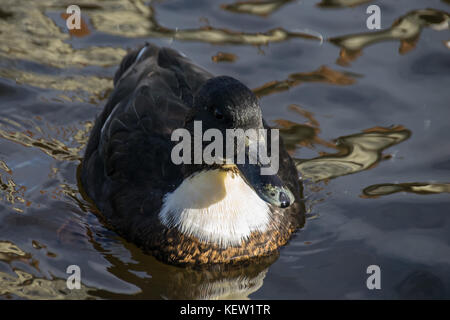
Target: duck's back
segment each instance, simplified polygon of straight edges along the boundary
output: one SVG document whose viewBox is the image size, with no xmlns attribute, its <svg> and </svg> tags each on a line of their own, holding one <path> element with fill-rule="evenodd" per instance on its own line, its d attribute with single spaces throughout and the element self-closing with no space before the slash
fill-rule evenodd
<svg viewBox="0 0 450 320">
<path fill-rule="evenodd" d="M 171 191 L 181 182 L 182 176 L 180 166 L 175 166 L 170 159 L 171 150 L 173 146 L 170 136 L 174 129 L 183 127 L 186 114 L 192 104 L 193 96 L 199 87 L 212 75 L 196 66 L 176 51 L 149 44 L 131 52 L 124 58 L 114 78 L 114 88 L 103 111 L 96 120 L 86 149 L 80 176 L 84 190 L 104 215 L 116 225 L 123 227 L 125 233 L 133 227 L 134 222 L 142 224 L 144 220 L 141 213 L 156 213 L 149 216 L 148 224 L 154 223 L 154 217 L 161 206 L 163 195 Z"/>
</svg>

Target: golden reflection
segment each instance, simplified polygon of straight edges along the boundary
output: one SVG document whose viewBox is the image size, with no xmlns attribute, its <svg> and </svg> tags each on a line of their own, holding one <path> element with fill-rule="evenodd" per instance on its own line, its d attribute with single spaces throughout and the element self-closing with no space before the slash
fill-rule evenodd
<svg viewBox="0 0 450 320">
<path fill-rule="evenodd" d="M 24 264 L 39 272 L 39 262 L 32 258 L 31 254 L 25 252 L 12 242 L 8 241 L 0 241 L 0 264 L 4 263 L 10 266 L 11 273 L 0 271 L 0 296 L 7 298 L 14 298 L 16 297 L 28 299 L 83 299 L 94 298 L 87 293 L 92 289 L 87 287 L 81 283 L 81 289 L 77 290 L 68 290 L 66 280 L 55 278 L 51 279 L 39 278 L 30 273 L 19 269 L 14 262 L 19 261 Z"/>
<path fill-rule="evenodd" d="M 22 213 L 25 206 L 29 206 L 29 203 L 25 201 L 24 194 L 26 188 L 23 186 L 18 186 L 12 178 L 12 172 L 9 168 L 5 162 L 0 160 L 0 169 L 6 173 L 6 177 L 0 170 L 0 198 L 12 205 L 12 209 L 17 212 Z"/>
<path fill-rule="evenodd" d="M 57 26 L 47 13 L 52 12 L 64 13 L 68 3 L 55 0 L 32 1 L 24 0 L 3 0 L 0 7 L 3 13 L 0 18 L 0 57 L 7 59 L 22 60 L 34 62 L 62 69 L 95 66 L 105 67 L 118 65 L 126 53 L 124 49 L 118 47 L 94 46 L 86 48 L 74 49 L 69 42 L 71 36 L 84 36 L 89 34 L 87 23 L 83 20 L 83 30 L 77 33 L 67 33 L 64 27 Z M 170 29 L 162 26 L 156 21 L 154 8 L 145 4 L 140 0 L 127 1 L 123 0 L 113 1 L 106 1 L 93 5 L 88 0 L 80 1 L 76 3 L 81 7 L 83 16 L 88 17 L 96 31 L 126 37 L 162 38 L 176 40 L 206 42 L 216 44 L 263 45 L 273 42 L 285 41 L 291 38 L 300 38 L 320 40 L 318 37 L 303 33 L 286 31 L 282 27 L 263 32 L 249 33 L 215 28 L 208 26 L 192 29 Z M 50 88 L 58 90 L 82 90 L 98 96 L 112 87 L 112 81 L 92 76 L 62 76 L 47 75 L 9 68 L 0 68 L 0 76 L 42 88 Z"/>
<path fill-rule="evenodd" d="M 63 140 L 59 140 L 53 137 L 35 137 L 39 135 L 43 136 L 43 130 L 38 126 L 34 127 L 37 132 L 36 134 L 28 130 L 19 131 L 21 126 L 17 124 L 18 128 L 14 131 L 10 130 L 0 129 L 0 137 L 13 141 L 27 147 L 34 147 L 39 149 L 56 160 L 67 161 L 77 161 L 81 159 L 81 151 L 87 142 L 89 132 L 92 126 L 92 122 L 89 121 L 84 123 L 82 128 L 71 127 L 69 128 L 52 128 L 56 131 L 61 131 Z M 72 136 L 78 145 L 75 147 L 69 147 L 62 141 L 66 141 L 70 138 L 67 136 Z"/>
<path fill-rule="evenodd" d="M 40 300 L 53 300 L 72 299 L 76 300 L 81 299 L 93 299 L 93 297 L 88 293 L 91 289 L 81 284 L 81 288 L 76 290 L 69 290 L 67 287 L 66 280 L 60 279 L 48 279 L 36 277 L 24 271 L 15 269 L 13 276 L 4 272 L 0 272 L 0 295 L 8 298 L 18 297 L 23 299 Z"/>
<path fill-rule="evenodd" d="M 57 189 L 53 191 L 54 195 L 59 197 L 64 196 L 69 198 L 84 212 L 94 212 L 97 210 L 94 205 L 91 204 L 83 199 L 81 195 L 79 190 L 71 185 L 66 183 L 63 183 L 59 185 Z"/>
<path fill-rule="evenodd" d="M 240 1 L 230 4 L 225 4 L 221 5 L 221 8 L 228 11 L 236 13 L 243 13 L 256 15 L 263 16 L 267 16 L 271 14 L 286 4 L 293 2 L 293 0 L 253 0 L 249 1 Z"/>
<path fill-rule="evenodd" d="M 300 38 L 320 40 L 318 37 L 303 33 L 297 32 L 289 32 L 282 28 L 278 28 L 265 32 L 250 33 L 234 31 L 207 26 L 195 29 L 172 29 L 161 26 L 155 18 L 155 11 L 153 7 L 144 5 L 144 1 L 135 0 L 133 1 L 105 1 L 101 3 L 101 9 L 87 9 L 83 12 L 87 12 L 96 30 L 106 33 L 128 37 L 168 38 L 173 40 L 194 41 L 216 44 L 264 45 L 273 42 L 278 42 L 287 40 L 291 38 Z"/>
<path fill-rule="evenodd" d="M 88 100 L 92 102 L 102 100 L 104 97 L 105 93 L 113 87 L 112 79 L 101 78 L 93 76 L 88 76 L 72 75 L 69 77 L 65 77 L 35 73 L 11 68 L 0 68 L 0 77 L 14 79 L 17 84 L 27 84 L 36 87 L 46 89 L 51 89 L 70 92 L 78 92 L 83 91 L 88 93 L 91 95 L 85 99 L 81 99 L 79 94 L 72 98 L 67 99 L 60 96 L 59 97 L 69 101 L 75 100 L 81 102 Z"/>
<path fill-rule="evenodd" d="M 0 241 L 0 260 L 9 262 L 13 260 L 14 256 L 21 257 L 29 257 L 30 256 L 23 251 L 17 246 L 9 241 Z"/>
<path fill-rule="evenodd" d="M 307 122 L 303 124 L 299 124 L 288 120 L 280 119 L 275 121 L 275 122 L 280 130 L 280 135 L 282 136 L 284 145 L 290 154 L 298 147 L 304 147 L 313 148 L 314 145 L 321 145 L 330 148 L 336 148 L 335 144 L 324 140 L 318 137 L 319 133 L 321 132 L 319 123 L 315 118 L 313 113 L 306 110 L 297 105 L 290 105 L 288 109 L 299 114 L 307 120 Z"/>
<path fill-rule="evenodd" d="M 321 7 L 334 8 L 349 7 L 353 7 L 366 3 L 373 1 L 374 0 L 322 0 L 321 2 L 317 4 L 317 5 Z"/>
<path fill-rule="evenodd" d="M 446 12 L 433 9 L 424 9 L 412 11 L 396 20 L 393 24 L 391 28 L 381 31 L 371 32 L 342 36 L 329 39 L 329 41 L 341 48 L 340 56 L 336 63 L 345 66 L 362 54 L 362 49 L 372 44 L 385 41 L 390 41 L 395 40 L 400 41 L 400 46 L 399 50 L 400 54 L 404 54 L 415 48 L 421 32 L 423 28 L 428 27 L 438 31 L 449 29 L 450 15 Z"/>
<path fill-rule="evenodd" d="M 376 165 L 383 159 L 382 151 L 387 148 L 402 142 L 410 137 L 411 131 L 401 126 L 396 126 L 389 128 L 377 127 L 366 130 L 362 133 L 342 137 L 338 138 L 335 142 L 336 147 L 339 151 L 335 154 L 325 154 L 316 158 L 307 160 L 299 159 L 295 160 L 297 168 L 306 179 L 310 179 L 315 182 L 354 173 L 373 168 Z"/>
<path fill-rule="evenodd" d="M 336 71 L 326 66 L 321 66 L 320 68 L 312 72 L 294 73 L 289 75 L 287 79 L 279 81 L 271 81 L 261 86 L 254 89 L 253 90 L 256 96 L 260 97 L 288 90 L 293 87 L 306 82 L 315 82 L 332 84 L 337 85 L 350 85 L 355 83 L 355 77 L 359 76 L 353 73 Z"/>
<path fill-rule="evenodd" d="M 56 5 L 61 12 L 65 11 L 64 4 L 56 0 L 33 1 L 23 0 L 3 0 L 0 6 L 7 9 L 11 16 L 6 19 L 0 19 L 0 57 L 11 59 L 26 60 L 60 68 L 81 67 L 91 65 L 103 67 L 117 65 L 126 51 L 120 48 L 104 47 L 91 47 L 76 50 L 66 41 L 70 39 L 70 35 L 56 25 L 52 19 L 46 15 L 46 11 L 55 8 Z"/>
<path fill-rule="evenodd" d="M 122 58 L 126 53 L 125 49 L 102 46 L 98 47 L 94 46 L 86 48 L 74 49 L 71 44 L 67 42 L 71 36 L 58 26 L 54 22 L 47 14 L 47 10 L 58 10 L 66 12 L 61 1 L 51 1 L 3 0 L 0 5 L 0 9 L 8 9 L 8 18 L 0 18 L 0 57 L 12 61 L 0 69 L 0 77 L 12 79 L 19 83 L 27 84 L 41 88 L 71 91 L 75 92 L 82 90 L 91 94 L 88 100 L 100 97 L 107 89 L 112 88 L 112 79 L 104 79 L 94 76 L 80 76 L 73 73 L 69 76 L 51 75 L 11 67 L 14 60 L 24 60 L 63 69 L 91 66 L 109 67 L 119 64 Z"/>
<path fill-rule="evenodd" d="M 0 137 L 1 137 L 20 144 L 24 146 L 37 148 L 53 158 L 60 161 L 79 161 L 82 157 L 81 152 L 87 142 L 90 130 L 93 124 L 89 121 L 84 123 L 81 128 L 77 126 L 61 127 L 53 127 L 47 124 L 44 129 L 37 125 L 34 126 L 35 133 L 29 130 L 21 130 L 22 126 L 16 122 L 8 119 L 1 119 L 15 127 L 14 131 L 2 129 L 0 124 Z M 0 161 L 0 198 L 10 204 L 10 208 L 16 212 L 23 213 L 27 208 L 31 206 L 32 202 L 28 200 L 25 195 L 27 188 L 16 184 L 13 179 L 13 172 L 4 161 Z M 92 209 L 89 205 L 81 201 L 78 197 L 79 193 L 76 189 L 65 183 L 61 183 L 55 190 L 48 194 L 53 199 L 61 199 L 62 196 L 72 199 L 79 208 L 85 212 Z M 48 178 L 57 179 L 56 174 L 58 170 L 52 167 Z M 76 146 L 69 147 L 64 141 L 73 141 Z M 60 140 L 51 136 L 50 131 L 55 136 L 59 136 Z M 47 191 L 41 189 L 41 194 L 46 194 Z"/>
<path fill-rule="evenodd" d="M 12 172 L 11 170 L 3 160 L 0 160 L 0 169 L 1 169 L 9 174 L 13 173 Z"/>
<path fill-rule="evenodd" d="M 362 197 L 375 198 L 382 196 L 400 192 L 405 192 L 425 195 L 429 194 L 450 193 L 450 183 L 424 183 L 417 182 L 413 183 L 399 183 L 391 184 L 393 183 L 380 184 L 372 185 L 363 189 L 363 193 Z"/>
</svg>

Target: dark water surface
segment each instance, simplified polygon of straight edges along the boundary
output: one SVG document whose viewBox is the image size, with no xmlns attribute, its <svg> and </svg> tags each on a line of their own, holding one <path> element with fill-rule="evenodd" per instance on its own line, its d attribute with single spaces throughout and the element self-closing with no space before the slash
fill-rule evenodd
<svg viewBox="0 0 450 320">
<path fill-rule="evenodd" d="M 0 0 L 0 298 L 249 298 L 253 299 L 364 298 L 450 298 L 450 62 L 449 1 L 399 0 L 395 1 L 341 0 L 265 1 L 238 3 L 227 1 L 97 1 L 75 1 L 82 9 L 83 29 L 69 35 L 62 14 L 73 1 L 42 0 L 38 1 Z M 279 256 L 235 270 L 196 270 L 168 266 L 155 260 L 105 227 L 80 194 L 76 174 L 93 119 L 100 111 L 112 87 L 112 77 L 126 50 L 148 41 L 180 50 L 213 73 L 230 75 L 244 81 L 260 97 L 265 118 L 280 128 L 303 176 L 308 217 L 306 224 L 280 252 Z M 82 290 L 66 289 L 66 267 L 73 264 L 80 266 L 82 273 Z M 382 29 L 374 32 L 366 27 L 366 7 L 371 4 L 380 5 Z M 373 263 L 381 268 L 381 290 L 368 290 L 366 268 Z"/>
</svg>

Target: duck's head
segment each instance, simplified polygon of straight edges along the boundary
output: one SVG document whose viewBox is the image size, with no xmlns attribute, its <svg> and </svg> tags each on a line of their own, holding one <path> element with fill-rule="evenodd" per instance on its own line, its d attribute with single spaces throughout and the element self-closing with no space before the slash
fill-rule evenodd
<svg viewBox="0 0 450 320">
<path fill-rule="evenodd" d="M 197 173 L 212 170 L 232 171 L 241 176 L 246 183 L 252 188 L 259 197 L 267 203 L 280 208 L 285 208 L 291 205 L 295 199 L 292 193 L 277 174 L 279 163 L 273 164 L 275 158 L 278 163 L 278 156 L 266 150 L 279 152 L 279 146 L 273 147 L 274 140 L 279 144 L 279 139 L 273 139 L 270 130 L 266 131 L 267 135 L 262 135 L 260 129 L 264 129 L 261 109 L 257 98 L 249 88 L 234 78 L 226 76 L 218 76 L 210 79 L 199 89 L 194 98 L 193 107 L 187 117 L 185 127 L 191 134 L 193 138 L 191 143 L 193 152 L 194 164 L 184 165 L 185 177 L 191 176 Z M 223 161 L 216 162 L 208 164 L 205 159 L 195 162 L 195 148 L 199 146 L 195 144 L 195 134 L 199 133 L 199 123 L 201 126 L 202 138 L 207 130 L 213 129 L 223 137 Z M 227 129 L 242 129 L 247 133 L 249 129 L 257 135 L 246 135 L 243 139 L 245 146 L 237 144 L 238 139 L 231 139 L 234 152 L 230 158 L 226 148 L 230 141 L 227 137 Z M 203 151 L 216 137 L 204 137 L 203 140 L 209 140 L 201 144 Z M 270 159 L 266 157 L 265 161 L 261 161 L 261 155 L 270 155 Z M 267 169 L 276 168 L 275 172 Z"/>
</svg>

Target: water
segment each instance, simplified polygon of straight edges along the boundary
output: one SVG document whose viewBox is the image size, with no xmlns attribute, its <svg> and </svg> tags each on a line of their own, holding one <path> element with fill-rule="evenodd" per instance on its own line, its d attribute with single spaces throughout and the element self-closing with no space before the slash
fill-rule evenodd
<svg viewBox="0 0 450 320">
<path fill-rule="evenodd" d="M 267 1 L 263 4 L 235 4 L 225 1 L 103 1 L 94 5 L 79 0 L 83 18 L 83 29 L 68 35 L 63 17 L 67 3 L 55 0 L 1 0 L 0 9 L 0 298 L 246 298 L 255 299 L 364 298 L 450 298 L 450 292 L 450 102 L 449 1 L 400 0 L 396 1 L 340 0 Z M 105 227 L 78 189 L 77 171 L 93 120 L 100 111 L 112 87 L 112 77 L 125 51 L 147 41 L 175 48 L 215 74 L 227 74 L 244 81 L 260 97 L 264 115 L 271 124 L 280 128 L 304 178 L 308 220 L 278 256 L 234 270 L 176 268 L 160 263 Z M 371 4 L 380 5 L 382 30 L 372 31 L 366 28 L 366 7 Z M 82 289 L 72 291 L 66 288 L 67 266 L 79 265 L 82 271 Z M 368 265 L 378 265 L 381 270 L 381 290 L 367 290 Z"/>
</svg>

